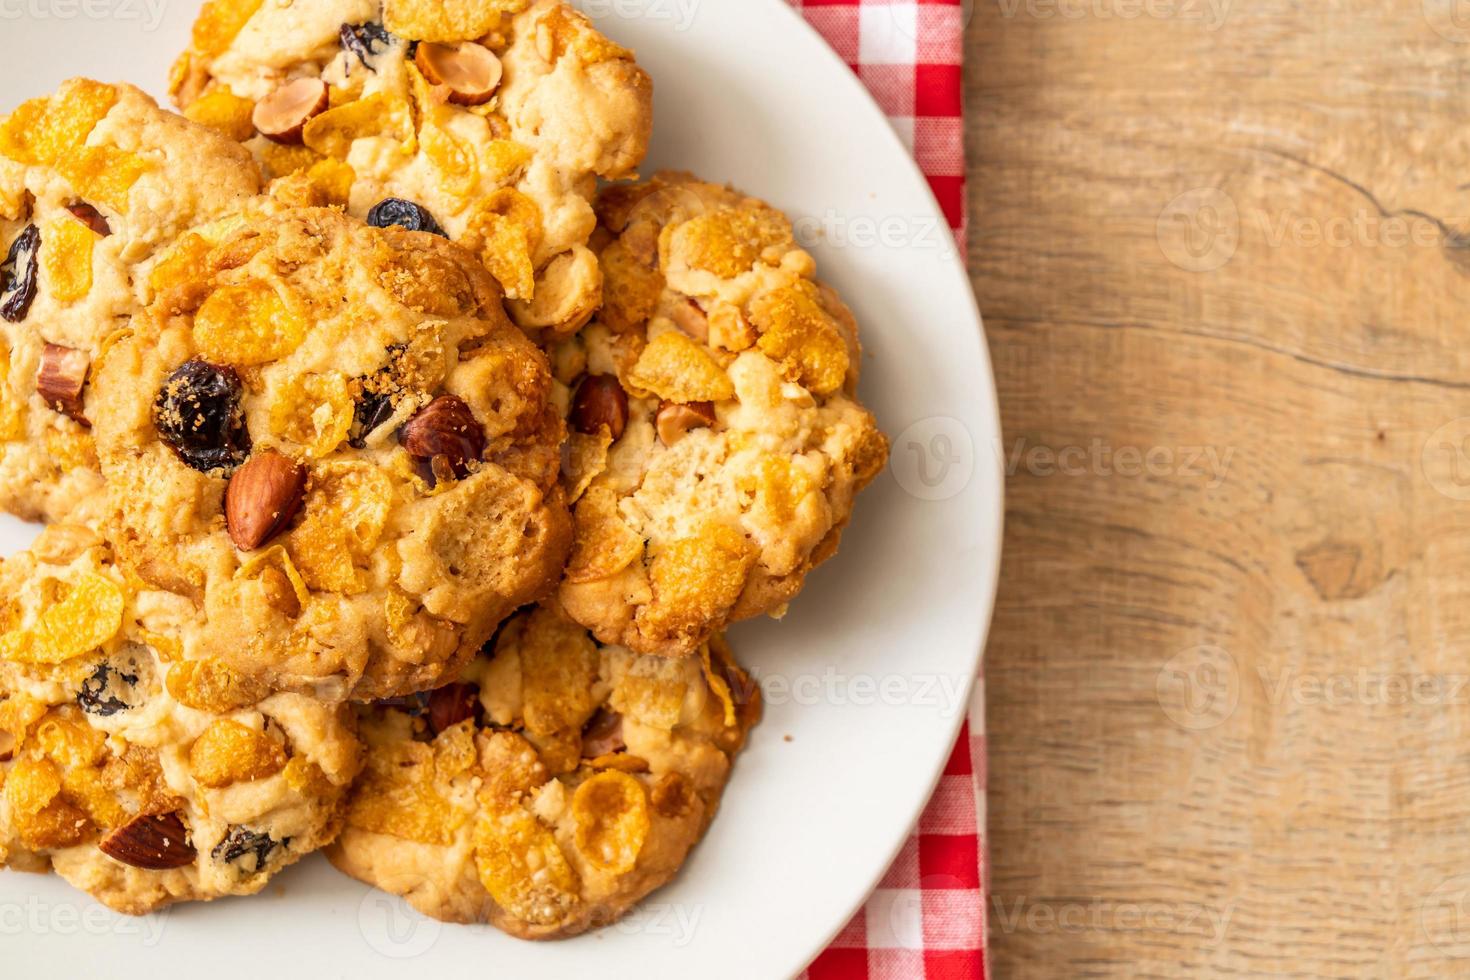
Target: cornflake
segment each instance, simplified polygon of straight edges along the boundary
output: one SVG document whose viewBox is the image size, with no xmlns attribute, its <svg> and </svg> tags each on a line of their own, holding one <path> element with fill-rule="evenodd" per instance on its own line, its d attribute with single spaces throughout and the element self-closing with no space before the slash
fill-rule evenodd
<svg viewBox="0 0 1470 980">
<path fill-rule="evenodd" d="M 625 874 L 635 867 L 650 828 L 647 796 L 642 783 L 632 776 L 619 771 L 606 771 L 593 776 L 577 788 L 571 808 L 575 826 L 574 838 L 578 849 L 593 867 L 610 874 Z"/>
<path fill-rule="evenodd" d="M 114 637 L 121 630 L 124 599 L 121 590 L 109 579 L 96 575 L 86 575 L 73 585 L 62 584 L 63 597 L 42 612 L 33 626 L 9 632 L 0 637 L 0 658 L 20 663 L 55 665 L 93 651 Z"/>
</svg>

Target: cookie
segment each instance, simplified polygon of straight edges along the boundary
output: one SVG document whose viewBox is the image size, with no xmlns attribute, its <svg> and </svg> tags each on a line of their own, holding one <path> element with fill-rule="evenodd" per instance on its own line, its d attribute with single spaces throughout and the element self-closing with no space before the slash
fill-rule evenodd
<svg viewBox="0 0 1470 980">
<path fill-rule="evenodd" d="M 558 596 L 569 614 L 602 640 L 643 653 L 685 657 L 730 622 L 762 614 L 781 614 L 811 569 L 834 554 L 858 492 L 884 468 L 888 443 L 855 395 L 860 355 L 855 319 L 834 292 L 815 279 L 813 258 L 796 244 L 789 219 L 765 203 L 685 175 L 663 174 L 641 185 L 610 187 L 599 200 L 602 224 L 595 242 L 605 277 L 606 301 L 595 322 L 553 351 L 555 371 L 572 428 L 565 472 L 575 520 L 575 548 Z"/>
<path fill-rule="evenodd" d="M 732 762 L 760 713 L 758 692 L 719 638 L 700 648 L 699 656 L 680 660 L 636 655 L 623 648 L 600 646 L 551 603 L 520 614 L 505 625 L 490 654 L 475 661 L 459 682 L 427 695 L 369 709 L 362 720 L 367 752 L 364 773 L 354 788 L 343 834 L 326 853 L 342 872 L 405 898 L 423 914 L 453 922 L 486 922 L 523 939 L 564 938 L 617 920 L 644 896 L 671 879 L 713 819 Z"/>
<path fill-rule="evenodd" d="M 0 272 L 0 508 L 29 520 L 59 520 L 100 488 L 93 443 L 88 429 L 86 380 L 99 348 L 135 309 L 140 283 L 159 251 L 190 226 L 215 219 L 260 190 L 260 173 L 248 154 L 227 138 L 166 111 L 134 87 L 74 78 L 49 97 L 28 101 L 0 121 L 0 248 L 6 256 Z"/>
<path fill-rule="evenodd" d="M 183 598 L 146 589 L 122 571 L 100 536 L 79 524 L 49 526 L 30 551 L 0 563 L 0 866 L 27 871 L 51 870 L 120 913 L 143 914 L 173 902 L 258 893 L 275 873 L 330 841 L 340 828 L 348 787 L 361 764 L 351 709 L 285 693 L 218 711 L 210 690 L 177 656 L 181 638 L 193 629 L 197 611 Z"/>
<path fill-rule="evenodd" d="M 503 285 L 515 320 L 525 329 L 565 334 L 585 324 L 601 298 L 598 265 L 585 245 L 596 224 L 590 203 L 598 178 L 629 177 L 645 155 L 651 127 L 651 82 L 630 53 L 602 36 L 585 16 L 558 0 L 210 0 L 195 23 L 192 44 L 175 65 L 171 86 L 176 101 L 190 117 L 215 126 L 250 145 L 270 175 L 285 181 L 275 192 L 301 203 L 334 203 L 370 221 L 441 231 L 477 252 Z"/>
<path fill-rule="evenodd" d="M 569 521 L 557 477 L 564 426 L 551 400 L 547 358 L 504 316 L 498 286 L 472 255 L 439 236 L 392 227 L 377 229 L 334 210 L 307 207 L 204 229 L 186 235 L 155 271 L 156 302 L 100 360 L 92 397 L 99 455 L 108 484 L 106 524 L 119 554 L 148 582 L 194 601 L 206 617 L 182 655 L 230 673 L 249 688 L 299 692 L 330 700 L 388 697 L 436 687 L 460 671 L 509 613 L 553 590 L 570 544 Z"/>
</svg>

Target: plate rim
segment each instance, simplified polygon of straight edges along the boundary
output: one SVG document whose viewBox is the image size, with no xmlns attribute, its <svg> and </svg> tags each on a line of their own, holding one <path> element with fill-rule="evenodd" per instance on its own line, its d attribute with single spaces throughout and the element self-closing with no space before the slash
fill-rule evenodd
<svg viewBox="0 0 1470 980">
<path fill-rule="evenodd" d="M 936 791 L 960 734 L 969 718 L 969 710 L 983 667 L 999 589 L 1000 569 L 1004 547 L 1006 482 L 998 470 L 980 466 L 981 447 L 977 447 L 974 479 L 990 482 L 994 504 L 985 522 L 995 531 L 995 543 L 978 559 L 987 585 L 980 590 L 973 662 L 961 688 L 961 710 L 957 711 L 938 761 L 933 765 L 926 789 L 907 823 L 885 851 L 884 859 L 859 896 L 849 899 L 835 925 L 826 926 L 802 961 L 787 971 L 789 976 L 797 976 L 839 936 L 850 920 L 864 907 L 899 856 Z M 870 118 L 871 128 L 882 131 L 882 138 L 906 160 L 913 177 L 921 184 L 933 217 L 938 218 L 947 235 L 954 233 L 925 174 L 869 89 L 820 32 L 786 0 L 765 0 L 767 7 L 776 8 L 791 28 L 804 33 L 814 42 L 829 70 L 836 69 Z M 982 314 L 970 277 L 965 253 L 956 242 L 954 249 L 946 248 L 943 262 L 961 276 L 977 344 L 976 355 L 984 368 L 984 382 L 974 394 L 980 404 L 981 416 L 991 421 L 996 437 L 1002 432 L 998 392 Z M 986 826 L 980 823 L 982 814 L 977 807 L 976 819 L 983 867 Z M 968 182 L 968 157 L 966 153 L 966 177 Z"/>
</svg>

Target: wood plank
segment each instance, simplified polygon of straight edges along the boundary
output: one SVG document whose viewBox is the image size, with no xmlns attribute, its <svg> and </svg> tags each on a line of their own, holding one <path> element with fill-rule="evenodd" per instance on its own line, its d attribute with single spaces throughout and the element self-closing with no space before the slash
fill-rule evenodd
<svg viewBox="0 0 1470 980">
<path fill-rule="evenodd" d="M 967 36 L 973 280 L 981 301 L 1000 388 L 1010 480 L 1004 582 L 988 656 L 992 961 L 998 977 L 1253 975 L 1428 977 L 1470 974 L 1470 392 L 1470 344 L 1466 344 L 1470 23 L 1459 29 L 1432 0 L 1232 3 L 1222 24 L 1183 15 L 1183 2 L 1062 1 L 1063 17 L 1043 0 L 977 3 Z"/>
</svg>

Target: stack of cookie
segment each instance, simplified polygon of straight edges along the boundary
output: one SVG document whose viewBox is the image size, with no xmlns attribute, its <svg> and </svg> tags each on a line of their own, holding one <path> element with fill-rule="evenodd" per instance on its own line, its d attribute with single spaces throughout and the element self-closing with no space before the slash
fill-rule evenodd
<svg viewBox="0 0 1470 980">
<path fill-rule="evenodd" d="M 682 173 L 631 184 L 651 132 L 651 82 L 632 57 L 560 0 L 210 0 L 171 79 L 180 118 L 128 85 L 77 80 L 0 118 L 0 507 L 47 525 L 31 549 L 0 566 L 0 866 L 56 873 L 122 912 L 260 891 L 275 872 L 319 848 L 342 870 L 447 921 L 490 923 L 518 937 L 561 938 L 613 920 L 674 875 L 713 818 L 735 757 L 760 712 L 757 692 L 721 635 L 735 620 L 783 612 L 812 568 L 835 553 L 858 491 L 885 466 L 888 444 L 855 396 L 860 354 L 855 321 L 774 208 Z"/>
</svg>

